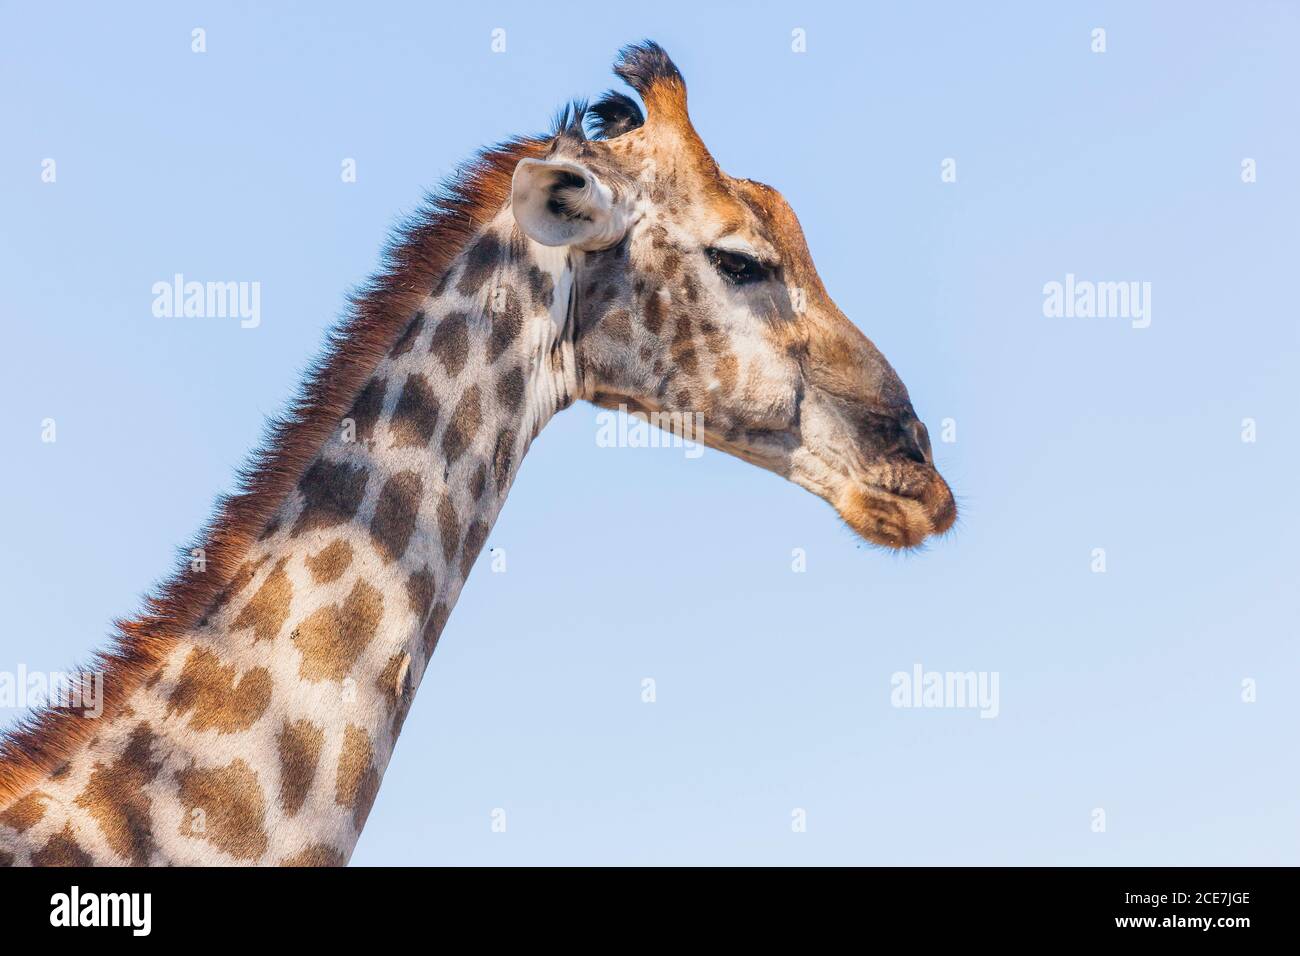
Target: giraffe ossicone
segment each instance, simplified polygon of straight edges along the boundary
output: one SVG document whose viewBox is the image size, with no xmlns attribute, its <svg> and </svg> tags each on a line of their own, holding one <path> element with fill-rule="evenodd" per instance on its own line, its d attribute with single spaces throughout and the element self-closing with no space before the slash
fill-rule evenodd
<svg viewBox="0 0 1300 956">
<path fill-rule="evenodd" d="M 101 656 L 106 698 L 100 719 L 49 709 L 11 731 L 0 745 L 0 864 L 343 864 L 356 845 L 412 699 L 454 605 L 532 440 L 551 417 L 580 398 L 610 408 L 688 416 L 703 429 L 690 437 L 787 477 L 828 501 L 857 533 L 883 547 L 910 548 L 952 526 L 956 509 L 901 380 L 872 343 L 836 309 L 817 276 L 795 215 L 774 188 L 723 174 L 690 124 L 683 78 L 660 46 L 647 42 L 624 49 L 614 67 L 646 106 L 619 92 L 565 112 L 553 133 L 484 151 L 400 233 L 383 272 L 358 297 L 302 391 L 201 538 L 203 570 L 183 566 L 118 634 L 116 647 Z"/>
</svg>

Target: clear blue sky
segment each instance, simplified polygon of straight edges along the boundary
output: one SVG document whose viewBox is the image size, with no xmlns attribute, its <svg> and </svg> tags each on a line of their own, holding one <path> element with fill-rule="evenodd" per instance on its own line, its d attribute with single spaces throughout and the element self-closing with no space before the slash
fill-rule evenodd
<svg viewBox="0 0 1300 956">
<path fill-rule="evenodd" d="M 799 213 L 826 287 L 897 368 L 933 434 L 951 417 L 958 437 L 935 452 L 963 507 L 959 528 L 923 553 L 898 557 L 860 545 L 820 500 L 722 454 L 596 447 L 596 409 L 582 405 L 558 417 L 535 445 L 488 546 L 506 549 L 507 573 L 478 566 L 439 646 L 354 859 L 354 863 L 1300 863 L 1297 557 L 1298 340 L 1300 15 L 1290 3 L 1009 5 L 868 3 L 438 4 L 81 4 L 81 9 L 4 0 L 0 47 L 0 314 L 6 345 L 0 350 L 1 669 L 57 670 L 81 661 L 171 563 L 295 382 L 399 215 L 479 145 L 543 128 L 566 98 L 599 94 L 619 46 L 649 36 L 664 44 L 687 77 L 695 123 L 725 170 L 778 186 Z M 150 286 L 174 275 L 262 283 L 261 326 L 154 318 Z M 998 672 L 1001 713 L 892 708 L 890 675 L 919 663 L 929 670 Z M 1043 316 L 1043 285 L 1066 278 L 1152 283 L 1152 323 Z M 191 53 L 192 28 L 206 28 L 207 53 Z M 791 549 L 806 549 L 807 573 L 791 573 Z M 1092 28 L 1106 28 L 1106 53 L 1090 52 Z M 57 443 L 39 441 L 44 418 L 57 420 Z M 508 811 L 507 833 L 490 832 L 495 807 Z M 790 51 L 792 29 L 806 29 L 807 53 Z M 792 809 L 807 811 L 807 833 L 791 832 Z M 1257 183 L 1241 182 L 1242 159 L 1256 160 Z M 644 677 L 656 680 L 657 702 L 640 702 Z M 56 159 L 57 182 L 40 182 L 44 158 Z M 341 183 L 340 162 L 351 157 L 359 180 Z M 939 180 L 946 157 L 957 160 L 957 182 Z M 1093 548 L 1106 549 L 1106 573 L 1092 573 Z M 506 53 L 490 51 L 495 27 L 506 29 Z M 1243 418 L 1256 420 L 1257 442 L 1241 441 Z M 1106 832 L 1092 833 L 1093 808 L 1106 810 Z M 1256 681 L 1257 702 L 1242 702 L 1242 680 Z"/>
</svg>

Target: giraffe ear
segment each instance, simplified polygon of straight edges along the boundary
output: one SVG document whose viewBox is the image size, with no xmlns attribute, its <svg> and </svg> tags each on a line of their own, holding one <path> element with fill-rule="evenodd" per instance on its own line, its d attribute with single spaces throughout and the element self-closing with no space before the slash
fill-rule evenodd
<svg viewBox="0 0 1300 956">
<path fill-rule="evenodd" d="M 516 221 L 527 236 L 546 246 L 571 246 L 592 250 L 608 247 L 622 238 L 627 226 L 627 218 L 609 187 L 588 168 L 576 162 L 559 159 L 541 160 L 526 158 L 518 163 L 512 178 L 511 205 Z"/>
</svg>

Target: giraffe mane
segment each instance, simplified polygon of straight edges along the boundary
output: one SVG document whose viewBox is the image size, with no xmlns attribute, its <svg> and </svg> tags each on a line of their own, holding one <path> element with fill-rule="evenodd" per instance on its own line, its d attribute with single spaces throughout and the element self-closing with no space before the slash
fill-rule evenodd
<svg viewBox="0 0 1300 956">
<path fill-rule="evenodd" d="M 324 346 L 284 411 L 269 421 L 264 438 L 239 471 L 235 491 L 219 498 L 210 520 L 181 554 L 175 571 L 143 599 L 141 610 L 132 618 L 115 621 L 108 648 L 96 651 L 86 672 L 103 674 L 103 719 L 111 719 L 135 690 L 159 668 L 178 641 L 200 623 L 310 463 L 425 296 L 436 285 L 471 238 L 508 200 L 512 173 L 520 158 L 541 156 L 558 136 L 581 135 L 584 109 L 570 107 L 551 137 L 519 137 L 482 150 L 427 196 L 421 207 L 392 233 L 375 276 L 351 294 L 342 318 L 327 333 Z M 75 710 L 46 707 L 26 713 L 13 728 L 0 732 L 0 806 L 28 791 L 44 776 L 54 772 L 94 735 L 96 723 Z M 206 564 L 204 572 L 189 571 L 190 554 L 201 547 Z"/>
</svg>

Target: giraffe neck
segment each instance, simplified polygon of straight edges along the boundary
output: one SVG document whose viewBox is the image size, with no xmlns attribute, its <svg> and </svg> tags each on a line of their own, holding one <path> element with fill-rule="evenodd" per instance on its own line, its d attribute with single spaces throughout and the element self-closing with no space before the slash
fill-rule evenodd
<svg viewBox="0 0 1300 956">
<path fill-rule="evenodd" d="M 355 846 L 416 689 L 460 590 L 500 510 L 524 452 L 549 418 L 578 395 L 568 315 L 573 274 L 566 255 L 519 237 L 508 211 L 500 213 L 470 242 L 385 356 L 209 612 L 82 750 L 0 814 L 0 863 L 344 863 Z"/>
</svg>

